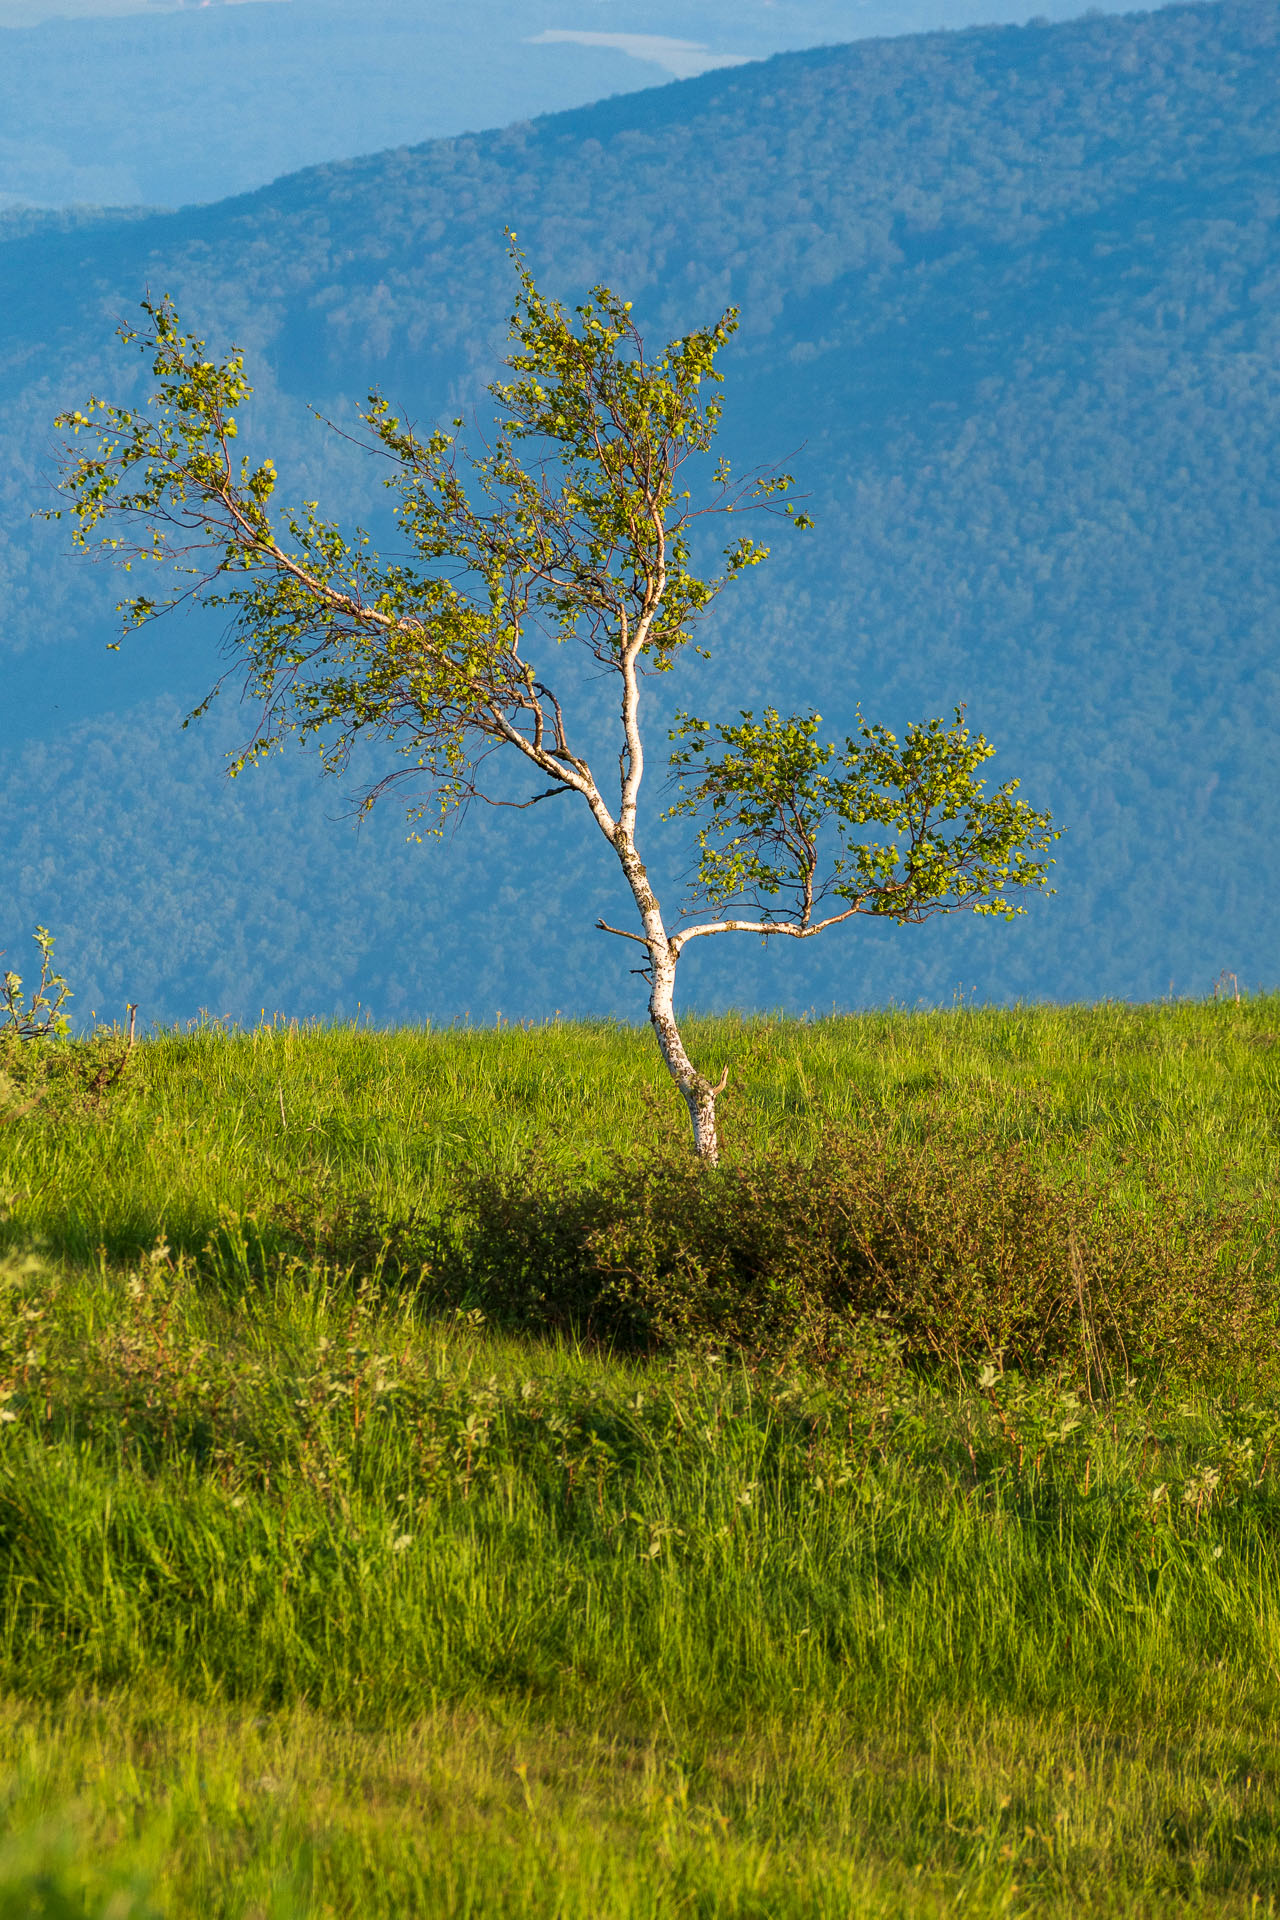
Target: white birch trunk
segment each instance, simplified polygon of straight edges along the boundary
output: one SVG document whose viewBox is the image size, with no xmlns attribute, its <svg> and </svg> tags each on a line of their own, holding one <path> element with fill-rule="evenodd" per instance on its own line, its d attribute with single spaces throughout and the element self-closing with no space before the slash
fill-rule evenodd
<svg viewBox="0 0 1280 1920">
<path fill-rule="evenodd" d="M 624 816 L 611 837 L 645 930 L 643 936 L 629 935 L 647 948 L 651 981 L 649 1014 L 663 1059 L 687 1107 L 693 1130 L 695 1150 L 705 1165 L 716 1165 L 720 1154 L 716 1118 L 716 1102 L 725 1082 L 716 1087 L 692 1065 L 681 1038 L 674 1014 L 674 985 L 681 940 L 668 939 L 660 908 Z M 632 765 L 639 762 L 638 741 Z M 634 818 L 634 799 L 629 806 Z"/>
<path fill-rule="evenodd" d="M 716 1114 L 717 1098 L 725 1083 L 715 1086 L 693 1066 L 682 1041 L 674 1015 L 673 996 L 677 957 L 668 948 L 660 957 L 651 946 L 652 982 L 649 1003 L 649 1014 L 664 1061 L 686 1104 L 692 1125 L 696 1152 L 705 1165 L 718 1165 L 719 1147 Z"/>
</svg>

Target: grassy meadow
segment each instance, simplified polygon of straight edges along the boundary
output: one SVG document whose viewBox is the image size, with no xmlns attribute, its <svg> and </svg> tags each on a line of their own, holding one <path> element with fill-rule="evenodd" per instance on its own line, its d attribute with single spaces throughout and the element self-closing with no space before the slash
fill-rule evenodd
<svg viewBox="0 0 1280 1920">
<path fill-rule="evenodd" d="M 468 1031 L 301 1030 L 278 1022 L 243 1035 L 208 1026 L 146 1040 L 105 1094 L 71 1080 L 0 1078 L 0 1917 L 473 1916 L 545 1920 L 1274 1913 L 1280 1901 L 1280 1386 L 1262 1343 L 1211 1336 L 1180 1366 L 920 1366 L 882 1340 L 837 1367 L 703 1346 L 642 1349 L 512 1325 L 433 1268 L 389 1262 L 379 1223 L 441 1218 L 461 1174 L 559 1165 L 588 1180 L 621 1148 L 652 1155 L 683 1123 L 647 1033 L 604 1025 Z M 1162 1192 L 1199 1220 L 1223 1213 L 1255 1272 L 1253 1319 L 1267 1331 L 1274 1306 L 1280 999 L 691 1023 L 697 1057 L 732 1076 L 724 1111 L 728 1165 L 817 1151 L 824 1130 L 884 1126 L 907 1143 L 943 1123 L 975 1160 L 1013 1144 L 1049 1181 L 1106 1184 L 1139 1227 Z"/>
</svg>

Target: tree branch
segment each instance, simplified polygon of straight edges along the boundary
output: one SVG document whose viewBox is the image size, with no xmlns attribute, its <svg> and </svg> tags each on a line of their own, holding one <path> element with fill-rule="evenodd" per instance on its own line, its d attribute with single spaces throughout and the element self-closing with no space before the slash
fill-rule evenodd
<svg viewBox="0 0 1280 1920">
<path fill-rule="evenodd" d="M 766 937 L 780 934 L 797 939 L 809 939 L 829 927 L 845 921 L 863 909 L 853 906 L 810 926 L 783 921 L 766 921 L 724 920 L 682 930 L 670 938 L 670 945 L 674 954 L 678 954 L 690 940 L 724 932 L 744 932 Z"/>
<path fill-rule="evenodd" d="M 525 810 L 550 797 L 554 797 L 561 793 L 578 791 L 565 783 L 534 795 L 522 802 L 495 799 L 477 789 L 473 797 L 494 808 L 505 808 L 515 810 Z"/>
<path fill-rule="evenodd" d="M 646 937 L 626 930 L 619 929 L 598 918 L 595 924 L 598 929 L 634 941 L 647 947 L 649 943 Z"/>
</svg>

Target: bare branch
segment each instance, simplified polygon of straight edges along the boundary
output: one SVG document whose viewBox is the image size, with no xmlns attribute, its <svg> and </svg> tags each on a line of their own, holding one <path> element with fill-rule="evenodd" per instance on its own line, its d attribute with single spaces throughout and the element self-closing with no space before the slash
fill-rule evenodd
<svg viewBox="0 0 1280 1920">
<path fill-rule="evenodd" d="M 618 929 L 598 917 L 595 923 L 597 929 L 635 942 L 646 946 L 650 943 L 645 936 L 636 934 L 627 930 Z"/>
<path fill-rule="evenodd" d="M 496 809 L 527 810 L 541 801 L 559 794 L 572 792 L 576 790 L 566 785 L 559 785 L 534 795 L 522 802 L 498 799 L 477 790 L 474 798 Z"/>
</svg>

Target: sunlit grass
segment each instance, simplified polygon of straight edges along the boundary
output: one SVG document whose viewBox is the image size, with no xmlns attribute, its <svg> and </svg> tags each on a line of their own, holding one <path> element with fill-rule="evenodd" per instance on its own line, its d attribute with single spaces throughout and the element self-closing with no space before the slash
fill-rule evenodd
<svg viewBox="0 0 1280 1920">
<path fill-rule="evenodd" d="M 461 1166 L 510 1167 L 534 1147 L 595 1160 L 613 1149 L 683 1137 L 684 1117 L 646 1029 L 560 1024 L 531 1029 L 373 1031 L 271 1027 L 232 1037 L 215 1028 L 150 1040 L 105 1112 L 78 1123 L 58 1116 L 0 1130 L 0 1192 L 20 1226 L 79 1258 L 138 1251 L 163 1234 L 174 1244 L 199 1244 L 226 1211 L 244 1217 L 306 1182 L 358 1190 L 389 1212 L 437 1206 Z M 822 1125 L 854 1126 L 870 1107 L 887 1107 L 905 1129 L 938 1119 L 987 1139 L 1019 1139 L 1060 1171 L 1130 1171 L 1133 1184 L 1165 1174 L 1189 1200 L 1263 1200 L 1275 1190 L 1280 1146 L 1280 1000 L 1148 1007 L 1038 1008 L 871 1015 L 819 1020 L 689 1020 L 689 1043 L 711 1072 L 731 1071 L 722 1113 L 729 1154 L 776 1141 L 803 1151 Z"/>
<path fill-rule="evenodd" d="M 156 1256 L 130 1274 L 51 1286 L 29 1262 L 8 1272 L 11 1390 L 0 1448 L 0 1672 L 9 1703 L 0 1727 L 14 1840 L 0 1867 L 20 1889 L 29 1866 L 101 1888 L 100 1914 L 136 1879 L 142 1913 L 873 1914 L 946 1912 L 963 1892 L 972 1912 L 1144 1913 L 1199 1892 L 1211 1912 L 1242 1913 L 1280 1886 L 1280 1552 L 1274 1462 L 1280 1405 L 1145 1393 L 1093 1405 L 1056 1383 L 930 1386 L 898 1378 L 857 1396 L 788 1374 L 757 1377 L 715 1362 L 630 1362 L 502 1338 L 312 1276 L 239 1299 Z"/>
<path fill-rule="evenodd" d="M 821 1720 L 771 1715 L 743 1739 L 637 1737 L 604 1725 L 557 1726 L 515 1708 L 496 1718 L 441 1710 L 402 1730 L 371 1732 L 298 1710 L 263 1717 L 203 1710 L 166 1696 L 6 1714 L 0 1744 L 10 1767 L 10 1838 L 0 1849 L 0 1911 L 139 1920 L 145 1915 L 459 1915 L 546 1920 L 668 1920 L 668 1915 L 751 1916 L 753 1920 L 855 1920 L 952 1914 L 1161 1915 L 1173 1910 L 1231 1916 L 1271 1912 L 1277 1867 L 1274 1799 L 1277 1749 L 1268 1731 L 1213 1732 L 1136 1749 L 1132 1737 L 1069 1714 L 1036 1720 L 986 1713 L 884 1728 L 869 1742 Z M 36 1904 L 56 1888 L 68 1905 Z"/>
<path fill-rule="evenodd" d="M 200 1031 L 147 1041 L 114 1095 L 94 1111 L 38 1110 L 0 1130 L 0 1909 L 0 1916 L 492 1915 L 557 1920 L 718 1916 L 1255 1914 L 1280 1898 L 1280 1405 L 1223 1358 L 1220 1393 L 1157 1381 L 878 1376 L 840 1382 L 706 1359 L 639 1359 L 516 1338 L 311 1260 L 261 1267 L 248 1229 L 287 1192 L 304 1205 L 362 1193 L 391 1214 L 439 1208 L 460 1166 L 513 1166 L 533 1149 L 594 1162 L 628 1142 L 643 1150 L 683 1124 L 646 1032 L 563 1025 L 529 1032 Z M 1279 1002 L 1030 1010 L 690 1024 L 700 1058 L 735 1077 L 725 1112 L 730 1154 L 773 1141 L 803 1152 L 821 1127 L 888 1112 L 904 1131 L 944 1123 L 982 1141 L 1017 1138 L 1049 1168 L 1169 1182 L 1192 1204 L 1241 1203 L 1261 1235 L 1274 1225 Z"/>
</svg>

